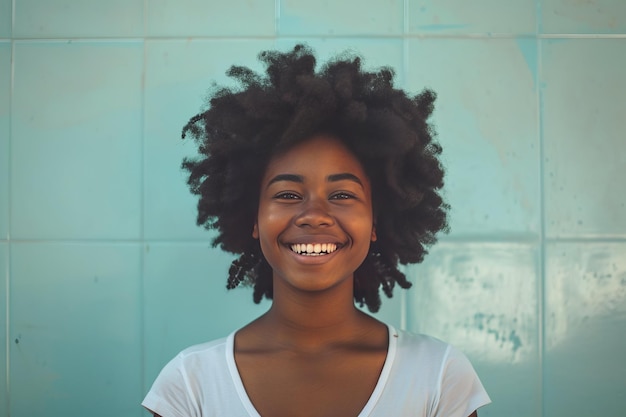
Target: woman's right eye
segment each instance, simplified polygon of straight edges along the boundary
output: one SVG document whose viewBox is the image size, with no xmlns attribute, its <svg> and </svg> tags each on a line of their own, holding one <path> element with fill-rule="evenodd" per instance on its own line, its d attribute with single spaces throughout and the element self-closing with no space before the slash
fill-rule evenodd
<svg viewBox="0 0 626 417">
<path fill-rule="evenodd" d="M 274 196 L 275 199 L 284 200 L 295 200 L 300 198 L 299 195 L 296 194 L 292 192 L 281 192 L 283 193 L 279 193 Z"/>
</svg>

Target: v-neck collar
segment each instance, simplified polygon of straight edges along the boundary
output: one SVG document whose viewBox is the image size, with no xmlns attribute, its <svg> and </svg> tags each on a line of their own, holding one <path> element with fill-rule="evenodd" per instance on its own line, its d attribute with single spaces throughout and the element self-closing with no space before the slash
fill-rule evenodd
<svg viewBox="0 0 626 417">
<path fill-rule="evenodd" d="M 389 343 L 387 353 L 384 364 L 375 387 L 365 405 L 358 415 L 358 417 L 365 417 L 369 416 L 380 398 L 387 383 L 392 366 L 396 355 L 397 347 L 398 334 L 395 328 L 387 323 Z M 234 343 L 236 330 L 227 337 L 225 354 L 227 364 L 232 380 L 242 404 L 250 417 L 262 417 L 255 408 L 250 399 L 245 389 L 235 361 L 234 350 Z"/>
</svg>

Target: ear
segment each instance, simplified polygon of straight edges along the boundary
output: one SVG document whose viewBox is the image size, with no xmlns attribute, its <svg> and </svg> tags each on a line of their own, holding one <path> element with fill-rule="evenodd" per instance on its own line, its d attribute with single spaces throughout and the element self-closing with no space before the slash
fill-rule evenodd
<svg viewBox="0 0 626 417">
<path fill-rule="evenodd" d="M 372 228 L 371 237 L 371 241 L 374 242 L 377 240 L 376 227 L 375 223 Z"/>
<path fill-rule="evenodd" d="M 255 222 L 253 228 L 252 237 L 255 239 L 259 239 L 258 225 L 257 222 Z"/>
</svg>

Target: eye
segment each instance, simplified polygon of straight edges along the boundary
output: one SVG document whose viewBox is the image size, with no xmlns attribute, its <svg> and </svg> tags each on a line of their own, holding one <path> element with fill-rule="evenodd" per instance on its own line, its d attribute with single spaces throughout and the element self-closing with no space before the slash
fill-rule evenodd
<svg viewBox="0 0 626 417">
<path fill-rule="evenodd" d="M 293 200 L 300 199 L 300 196 L 292 192 L 283 192 L 276 194 L 273 199 L 282 200 Z"/>
<path fill-rule="evenodd" d="M 330 199 L 335 200 L 343 200 L 353 199 L 357 198 L 353 195 L 349 193 L 345 192 L 338 192 L 330 196 Z"/>
</svg>

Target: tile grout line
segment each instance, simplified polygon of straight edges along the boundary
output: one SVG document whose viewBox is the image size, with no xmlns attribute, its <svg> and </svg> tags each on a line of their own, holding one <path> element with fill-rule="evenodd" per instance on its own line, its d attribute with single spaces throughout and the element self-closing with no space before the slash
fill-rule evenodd
<svg viewBox="0 0 626 417">
<path fill-rule="evenodd" d="M 562 33 L 560 34 L 540 34 L 539 37 L 541 39 L 626 39 L 626 33 L 621 33 L 609 34 L 611 33 L 603 34 L 594 33 L 592 34 L 574 34 Z"/>
<path fill-rule="evenodd" d="M 537 284 L 537 309 L 538 317 L 537 321 L 538 329 L 538 358 L 539 374 L 538 389 L 539 411 L 541 416 L 545 416 L 545 403 L 544 398 L 545 376 L 545 313 L 545 309 L 546 247 L 546 233 L 545 182 L 545 149 L 543 129 L 543 96 L 542 92 L 543 84 L 543 58 L 542 47 L 543 15 L 542 0 L 536 0 L 536 29 L 537 37 L 536 42 L 537 64 L 537 89 L 536 93 L 537 115 L 537 132 L 539 144 L 539 189 L 540 231 L 539 254 L 539 281 Z"/>
<path fill-rule="evenodd" d="M 402 56 L 403 86 L 405 89 L 408 84 L 409 64 L 409 41 L 407 36 L 409 27 L 409 0 L 403 0 L 403 17 Z M 408 303 L 406 291 L 401 291 L 400 300 L 400 326 L 401 330 L 407 330 L 409 318 Z M 404 267 L 402 272 L 406 275 L 408 272 L 409 267 Z"/>
<path fill-rule="evenodd" d="M 274 3 L 275 12 L 274 15 L 274 37 L 275 41 L 274 43 L 276 44 L 276 40 L 279 38 L 280 22 L 281 15 L 280 14 L 280 0 L 275 0 Z M 276 46 L 276 45 L 275 46 L 274 44 L 274 49 Z"/>
<path fill-rule="evenodd" d="M 15 59 L 15 43 L 13 39 L 13 30 L 15 26 L 15 8 L 16 0 L 11 0 L 11 36 L 10 67 L 9 114 L 8 123 L 9 127 L 8 150 L 8 179 L 7 189 L 9 199 L 7 218 L 8 222 L 7 227 L 7 245 L 5 275 L 5 336 L 6 340 L 5 345 L 5 368 L 6 372 L 5 379 L 5 392 L 6 398 L 5 411 L 7 417 L 10 415 L 11 405 L 11 353 L 11 334 L 10 313 L 11 299 L 10 295 L 11 281 L 11 259 L 12 250 L 11 231 L 12 207 L 11 203 L 12 185 L 12 132 L 13 126 L 12 119 L 14 95 Z"/>
<path fill-rule="evenodd" d="M 381 34 L 371 33 L 330 35 L 321 33 L 313 33 L 297 35 L 279 35 L 279 29 L 280 11 L 277 9 L 275 21 L 275 35 L 227 35 L 223 36 L 215 35 L 192 36 L 193 40 L 212 40 L 216 41 L 231 40 L 252 40 L 281 38 L 286 39 L 317 39 L 321 38 L 336 39 L 400 39 L 404 38 L 417 39 L 528 39 L 626 39 L 626 33 L 606 33 L 602 34 L 568 33 L 541 34 L 533 33 L 458 33 L 419 33 Z M 116 41 L 121 42 L 134 42 L 143 41 L 147 39 L 161 41 L 187 41 L 190 37 L 178 36 L 141 36 L 129 37 L 97 36 L 87 37 L 68 36 L 64 37 L 11 37 L 13 41 L 21 43 L 35 42 L 40 43 L 68 42 L 83 43 L 108 42 Z M 275 0 L 276 4 L 280 4 L 280 0 Z"/>
<path fill-rule="evenodd" d="M 410 20 L 409 17 L 410 7 L 409 0 L 403 0 L 403 39 L 407 39 L 406 38 L 409 34 L 409 24 Z"/>
<path fill-rule="evenodd" d="M 112 238 L 95 239 L 67 238 L 69 239 L 53 238 L 26 238 L 16 239 L 15 238 L 8 240 L 3 240 L 7 243 L 18 244 L 30 244 L 34 243 L 43 244 L 90 244 L 123 245 L 140 244 L 148 242 L 152 244 L 202 244 L 211 245 L 211 239 L 187 238 L 116 239 Z M 472 236 L 463 236 L 449 237 L 441 236 L 437 239 L 438 244 L 449 245 L 469 243 L 476 244 L 520 244 L 524 245 L 541 244 L 541 236 L 536 237 L 530 236 L 498 236 L 494 235 L 484 236 L 470 235 Z M 611 237 L 586 237 L 545 237 L 543 240 L 547 243 L 592 243 L 601 244 L 611 243 L 618 244 L 626 244 L 626 237 L 619 236 Z"/>
<path fill-rule="evenodd" d="M 139 270 L 139 300 L 140 309 L 139 313 L 140 337 L 141 373 L 140 378 L 141 391 L 140 393 L 140 402 L 147 389 L 145 376 L 146 374 L 146 343 L 145 290 L 145 254 L 144 250 L 145 242 L 145 195 L 146 191 L 145 186 L 146 130 L 146 121 L 145 110 L 146 97 L 145 80 L 147 71 L 146 64 L 147 49 L 146 42 L 148 0 L 143 0 L 143 16 L 142 61 L 142 69 L 140 81 L 141 101 L 141 135 L 142 139 L 141 144 L 141 171 L 140 186 L 141 190 L 140 197 L 140 215 Z"/>
</svg>

